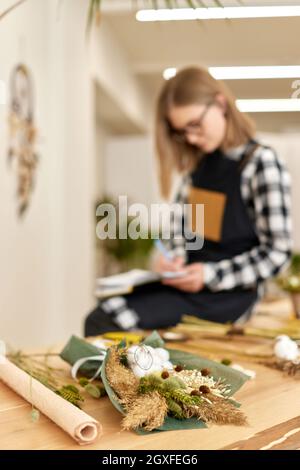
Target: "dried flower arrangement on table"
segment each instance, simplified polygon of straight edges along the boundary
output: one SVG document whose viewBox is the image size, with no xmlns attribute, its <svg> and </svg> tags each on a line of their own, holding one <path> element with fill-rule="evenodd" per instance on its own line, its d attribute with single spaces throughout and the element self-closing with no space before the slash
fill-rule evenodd
<svg viewBox="0 0 300 470">
<path fill-rule="evenodd" d="M 124 417 L 122 423 L 122 428 L 128 430 L 134 430 L 140 433 L 150 432 L 156 430 L 161 431 L 200 428 L 206 427 L 206 423 L 246 425 L 246 418 L 239 406 L 231 397 L 244 383 L 249 378 L 245 375 L 222 364 L 199 357 L 182 351 L 164 348 L 164 343 L 158 333 L 154 332 L 142 343 L 128 347 L 125 342 L 110 347 L 105 355 L 101 370 L 101 377 L 107 393 L 112 403 Z M 81 369 L 85 375 L 94 375 L 100 364 L 95 362 L 96 352 L 96 347 L 73 336 L 62 352 L 61 357 L 70 363 L 76 365 L 81 360 Z"/>
</svg>

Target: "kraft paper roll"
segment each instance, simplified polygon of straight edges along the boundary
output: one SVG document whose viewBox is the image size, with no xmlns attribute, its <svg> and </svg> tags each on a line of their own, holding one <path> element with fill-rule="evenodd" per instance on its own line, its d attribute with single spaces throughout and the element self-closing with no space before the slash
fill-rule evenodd
<svg viewBox="0 0 300 470">
<path fill-rule="evenodd" d="M 7 359 L 0 363 L 0 379 L 7 385 L 50 419 L 65 431 L 81 445 L 90 444 L 94 442 L 102 433 L 102 427 L 99 422 L 52 391 L 35 379 L 31 377 L 25 372 Z"/>
</svg>

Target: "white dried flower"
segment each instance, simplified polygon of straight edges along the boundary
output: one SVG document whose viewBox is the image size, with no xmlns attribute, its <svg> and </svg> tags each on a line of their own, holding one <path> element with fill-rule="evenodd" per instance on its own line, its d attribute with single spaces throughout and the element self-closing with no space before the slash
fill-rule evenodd
<svg viewBox="0 0 300 470">
<path fill-rule="evenodd" d="M 277 358 L 292 361 L 296 361 L 299 356 L 299 351 L 297 343 L 289 338 L 287 335 L 281 335 L 276 338 L 276 343 L 274 347 L 274 354 L 275 354 Z"/>
</svg>

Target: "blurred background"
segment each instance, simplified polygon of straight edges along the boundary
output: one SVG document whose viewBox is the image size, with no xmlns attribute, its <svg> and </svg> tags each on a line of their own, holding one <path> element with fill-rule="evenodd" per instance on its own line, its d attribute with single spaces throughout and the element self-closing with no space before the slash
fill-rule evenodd
<svg viewBox="0 0 300 470">
<path fill-rule="evenodd" d="M 72 333 L 81 333 L 84 316 L 95 306 L 94 289 L 95 277 L 138 265 L 144 267 L 151 252 L 149 243 L 132 246 L 118 244 L 107 246 L 96 241 L 96 204 L 107 199 L 113 201 L 120 195 L 127 195 L 130 202 L 151 203 L 160 201 L 156 175 L 153 140 L 153 114 L 156 98 L 165 76 L 187 65 L 202 65 L 221 69 L 210 69 L 225 81 L 256 123 L 262 141 L 274 147 L 290 169 L 293 182 L 293 214 L 295 250 L 300 250 L 300 218 L 297 204 L 300 200 L 300 52 L 299 41 L 300 19 L 300 1 L 285 2 L 244 0 L 243 6 L 283 6 L 296 7 L 286 16 L 256 18 L 191 20 L 154 22 L 136 20 L 136 11 L 151 6 L 151 1 L 102 0 L 100 18 L 97 13 L 87 36 L 88 0 L 22 0 L 18 7 L 0 19 L 0 186 L 1 190 L 0 211 L 1 220 L 0 243 L 0 338 L 17 347 L 42 345 L 61 342 Z M 32 158 L 30 166 L 24 155 L 22 167 L 15 166 L 13 149 L 22 145 L 22 130 L 16 121 L 22 107 L 26 112 L 25 122 L 29 125 L 29 154 Z M 252 78 L 245 79 L 234 66 L 273 66 L 265 79 L 266 70 L 251 69 Z M 0 14 L 15 4 L 15 0 L 1 0 Z M 223 6 L 240 6 L 242 2 L 222 0 Z M 20 208 L 20 195 L 28 199 L 26 207 Z M 204 1 L 205 6 L 215 6 L 216 2 Z M 20 64 L 26 65 L 25 69 L 15 69 Z M 188 3 L 178 1 L 179 7 Z"/>
</svg>

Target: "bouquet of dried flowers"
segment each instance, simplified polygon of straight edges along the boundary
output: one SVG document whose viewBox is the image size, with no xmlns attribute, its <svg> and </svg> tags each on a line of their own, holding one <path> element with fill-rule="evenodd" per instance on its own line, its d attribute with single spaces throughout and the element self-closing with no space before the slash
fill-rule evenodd
<svg viewBox="0 0 300 470">
<path fill-rule="evenodd" d="M 181 351 L 165 348 L 164 343 L 156 331 L 140 344 L 129 346 L 124 341 L 108 349 L 101 368 L 101 378 L 107 393 L 112 403 L 124 416 L 121 427 L 126 430 L 134 430 L 141 433 L 157 430 L 159 431 L 198 428 L 206 427 L 206 423 L 246 425 L 246 417 L 239 408 L 239 404 L 230 397 L 241 387 L 248 377 L 240 372 L 222 364 Z M 73 337 L 60 356 L 73 364 L 80 358 L 78 347 L 81 351 L 81 358 L 92 354 L 95 360 L 95 347 L 87 343 L 87 348 L 84 352 L 83 341 Z M 84 365 L 89 368 L 84 370 L 85 375 L 94 372 L 92 364 L 87 361 Z"/>
</svg>

